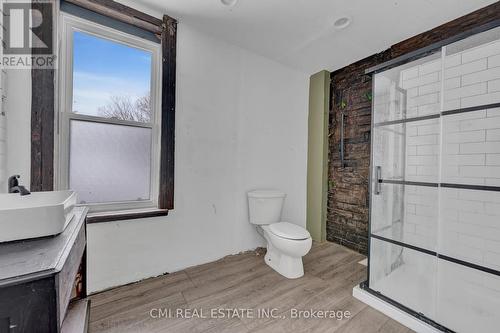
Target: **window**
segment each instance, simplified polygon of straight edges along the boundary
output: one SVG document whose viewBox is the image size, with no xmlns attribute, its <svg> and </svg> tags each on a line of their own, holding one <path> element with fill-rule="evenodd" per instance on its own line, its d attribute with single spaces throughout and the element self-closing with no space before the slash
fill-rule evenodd
<svg viewBox="0 0 500 333">
<path fill-rule="evenodd" d="M 113 212 L 127 210 L 157 208 L 160 184 L 161 86 L 161 45 L 156 43 L 81 19 L 64 13 L 61 24 L 62 37 L 59 90 L 60 94 L 58 125 L 59 130 L 57 187 L 61 189 L 70 188 L 78 193 L 79 203 L 88 205 L 91 212 Z"/>
</svg>

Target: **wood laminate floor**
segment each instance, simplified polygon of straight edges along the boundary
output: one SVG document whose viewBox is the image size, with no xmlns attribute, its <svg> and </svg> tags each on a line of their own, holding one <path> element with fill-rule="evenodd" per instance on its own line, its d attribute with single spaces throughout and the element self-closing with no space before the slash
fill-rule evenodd
<svg viewBox="0 0 500 333">
<path fill-rule="evenodd" d="M 365 257 L 338 244 L 328 243 L 314 244 L 309 254 L 304 257 L 305 276 L 299 279 L 288 280 L 274 271 L 264 263 L 262 252 L 249 252 L 224 258 L 218 261 L 190 268 L 182 271 L 114 289 L 91 296 L 90 332 L 196 332 L 256 332 L 289 333 L 294 332 L 379 333 L 408 333 L 412 331 L 352 297 L 352 288 L 366 278 L 366 267 L 357 263 Z M 309 318 L 291 319 L 293 309 L 302 310 L 349 311 L 351 318 L 342 320 L 327 318 Z M 238 309 L 231 318 L 221 318 L 221 313 L 211 315 L 211 311 L 232 311 Z M 258 312 L 268 308 L 277 319 Z M 178 318 L 177 311 L 181 311 L 183 315 L 195 318 Z M 170 318 L 165 318 L 165 309 L 172 311 Z M 205 316 L 209 318 L 196 318 L 196 314 Z M 152 316 L 164 315 L 160 318 L 152 318 Z"/>
</svg>

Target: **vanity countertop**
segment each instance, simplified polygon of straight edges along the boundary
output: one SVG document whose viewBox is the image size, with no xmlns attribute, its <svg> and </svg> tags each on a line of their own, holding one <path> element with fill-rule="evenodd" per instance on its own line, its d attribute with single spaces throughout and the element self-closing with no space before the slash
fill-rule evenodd
<svg viewBox="0 0 500 333">
<path fill-rule="evenodd" d="M 73 244 L 85 222 L 85 218 L 88 210 L 86 207 L 75 207 L 75 216 L 62 233 L 55 236 L 28 240 L 4 243 L 0 243 L 0 287 L 42 278 L 60 272 L 69 254 Z"/>
</svg>

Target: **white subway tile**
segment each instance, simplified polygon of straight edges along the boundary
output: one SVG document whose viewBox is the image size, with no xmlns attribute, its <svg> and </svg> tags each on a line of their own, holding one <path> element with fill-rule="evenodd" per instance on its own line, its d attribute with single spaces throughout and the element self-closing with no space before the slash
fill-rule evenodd
<svg viewBox="0 0 500 333">
<path fill-rule="evenodd" d="M 407 118 L 417 117 L 418 115 L 418 107 L 416 106 L 414 107 L 408 108 L 406 115 Z"/>
<path fill-rule="evenodd" d="M 407 80 L 402 82 L 402 88 L 407 89 L 408 89 L 436 82 L 438 82 L 440 77 L 440 73 L 436 72 L 437 73 L 433 73 L 413 78 Z"/>
<path fill-rule="evenodd" d="M 463 75 L 462 78 L 462 85 L 468 85 L 477 83 L 481 82 L 485 82 L 497 79 L 500 79 L 500 67 L 496 67 L 490 69 L 479 71 L 474 71 L 470 73 L 472 74 Z"/>
<path fill-rule="evenodd" d="M 486 131 L 486 141 L 500 141 L 500 129 L 490 129 Z"/>
<path fill-rule="evenodd" d="M 424 116 L 432 114 L 436 114 L 440 112 L 440 102 L 436 102 L 438 103 L 424 105 L 418 106 L 418 116 Z"/>
<path fill-rule="evenodd" d="M 451 133 L 446 133 L 445 132 L 443 141 L 447 143 L 457 143 L 480 142 L 484 142 L 485 140 L 485 130 L 475 130 L 473 131 L 466 131 Z"/>
<path fill-rule="evenodd" d="M 496 269 L 500 268 L 500 254 L 492 252 L 487 252 L 485 253 L 485 257 L 484 259 L 485 265 L 496 268 Z"/>
<path fill-rule="evenodd" d="M 443 153 L 446 154 L 457 154 L 461 152 L 460 149 L 460 144 L 448 143 L 443 143 Z"/>
<path fill-rule="evenodd" d="M 417 175 L 409 176 L 407 178 L 408 181 L 421 182 L 430 182 L 435 183 L 433 182 L 438 182 L 437 171 L 435 174 L 431 175 L 419 175 L 417 169 Z"/>
<path fill-rule="evenodd" d="M 418 95 L 425 95 L 433 93 L 439 93 L 441 90 L 441 83 L 439 82 L 435 82 L 437 83 L 433 83 L 425 85 L 418 87 Z"/>
<path fill-rule="evenodd" d="M 500 91 L 500 79 L 496 80 L 493 80 L 488 82 L 488 92 L 495 92 Z"/>
<path fill-rule="evenodd" d="M 430 124 L 425 125 L 421 125 L 417 126 L 418 131 L 418 135 L 422 135 L 439 134 L 440 132 L 440 126 L 438 122 L 437 121 Z"/>
<path fill-rule="evenodd" d="M 408 156 L 412 156 L 417 155 L 417 146 L 409 146 L 406 148 L 406 152 Z"/>
<path fill-rule="evenodd" d="M 461 100 L 459 99 L 454 99 L 456 100 L 452 100 L 444 101 L 444 102 L 443 106 L 444 110 L 451 110 L 460 109 L 461 107 Z"/>
<path fill-rule="evenodd" d="M 498 178 L 485 178 L 484 181 L 484 185 L 491 186 L 493 186 L 500 187 L 500 179 Z"/>
<path fill-rule="evenodd" d="M 488 92 L 488 85 L 486 82 L 483 82 L 479 83 L 462 87 L 445 91 L 444 96 L 445 100 L 452 100 L 460 98 L 484 94 Z"/>
<path fill-rule="evenodd" d="M 484 212 L 484 203 L 480 201 L 476 201 L 457 199 L 443 197 L 442 205 L 448 209 L 456 209 L 459 213 L 459 221 L 461 216 L 464 212 L 473 213 L 480 213 Z"/>
<path fill-rule="evenodd" d="M 444 83 L 444 87 L 445 91 L 448 90 L 458 88 L 461 86 L 461 77 L 456 77 L 454 78 L 446 79 Z"/>
<path fill-rule="evenodd" d="M 484 249 L 484 240 L 481 238 L 464 234 L 458 234 L 458 241 L 463 244 L 465 244 L 471 247 L 479 249 Z"/>
<path fill-rule="evenodd" d="M 418 135 L 417 128 L 416 126 L 408 126 L 406 130 L 407 136 L 416 136 Z"/>
<path fill-rule="evenodd" d="M 417 97 L 419 94 L 419 87 L 415 87 L 415 88 L 408 89 L 407 92 L 407 97 L 411 98 L 413 97 Z"/>
<path fill-rule="evenodd" d="M 459 165 L 453 165 L 450 163 L 444 163 L 442 166 L 442 177 L 443 179 L 447 179 L 450 177 L 459 177 Z"/>
<path fill-rule="evenodd" d="M 411 98 L 408 99 L 408 107 L 418 106 L 430 104 L 434 104 L 439 102 L 439 94 L 437 93 L 431 93 L 433 94 L 422 95 L 417 97 Z"/>
<path fill-rule="evenodd" d="M 427 165 L 417 165 L 417 175 L 420 176 L 434 176 L 438 174 L 438 164 L 436 164 L 431 166 Z"/>
<path fill-rule="evenodd" d="M 416 215 L 420 216 L 435 217 L 437 216 L 437 208 L 435 207 L 425 206 L 421 205 L 417 205 L 416 208 Z"/>
<path fill-rule="evenodd" d="M 458 211 L 453 209 L 441 209 L 440 214 L 441 219 L 448 221 L 448 222 L 453 221 L 458 221 Z"/>
<path fill-rule="evenodd" d="M 409 80 L 410 79 L 415 78 L 419 76 L 419 69 L 416 65 L 416 67 L 414 67 L 407 69 L 401 71 L 401 77 L 403 81 Z"/>
<path fill-rule="evenodd" d="M 408 137 L 407 140 L 407 145 L 424 145 L 435 144 L 435 145 L 439 143 L 439 137 L 440 136 L 432 134 L 434 135 L 424 135 L 413 137 Z"/>
<path fill-rule="evenodd" d="M 441 71 L 441 59 L 436 59 L 436 60 L 428 62 L 419 66 L 419 75 L 421 76 L 426 75 L 432 73 Z"/>
<path fill-rule="evenodd" d="M 500 215 L 500 203 L 496 203 L 486 202 L 484 203 L 485 207 L 485 213 L 491 215 L 496 215 L 497 217 L 497 222 Z"/>
<path fill-rule="evenodd" d="M 500 203 L 500 193 L 496 192 L 482 191 L 472 191 L 463 189 L 459 189 L 458 192 L 458 198 L 462 200 L 472 201 L 489 202 L 496 203 Z"/>
<path fill-rule="evenodd" d="M 500 253 L 500 238 L 498 241 L 490 240 L 484 240 L 484 248 L 488 251 L 490 251 L 496 253 Z"/>
<path fill-rule="evenodd" d="M 424 145 L 422 146 L 417 146 L 417 155 L 435 155 L 439 153 L 439 147 L 436 145 Z M 458 144 L 457 146 L 457 151 L 458 149 Z"/>
<path fill-rule="evenodd" d="M 488 67 L 491 68 L 500 66 L 500 54 L 496 54 L 498 55 L 490 56 L 488 59 Z"/>
<path fill-rule="evenodd" d="M 460 175 L 466 177 L 479 177 L 500 178 L 500 166 L 460 166 Z"/>
<path fill-rule="evenodd" d="M 500 117 L 495 117 L 491 118 L 487 118 L 477 119 L 465 120 L 460 122 L 460 130 L 463 131 L 469 131 L 489 129 L 493 129 L 500 128 Z"/>
<path fill-rule="evenodd" d="M 461 176 L 457 177 L 449 177 L 445 175 L 444 174 L 442 178 L 442 182 L 447 183 L 465 184 L 480 185 L 489 185 L 485 183 L 486 179 L 483 177 L 465 177 Z"/>
<path fill-rule="evenodd" d="M 459 242 L 448 241 L 443 243 L 441 247 L 443 252 L 447 255 L 465 260 L 476 262 L 483 262 L 483 255 L 481 250 L 473 247 L 468 246 L 467 244 L 463 244 Z"/>
<path fill-rule="evenodd" d="M 500 41 L 495 41 L 490 43 L 481 45 L 466 51 L 462 52 L 462 62 L 465 63 L 479 59 L 489 57 L 495 55 L 500 54 Z"/>
<path fill-rule="evenodd" d="M 445 69 L 445 79 L 449 79 L 455 77 L 463 76 L 467 74 L 480 72 L 487 69 L 487 59 L 483 59 L 472 62 L 463 64 L 458 66 Z M 465 83 L 462 79 L 462 86 L 470 83 Z"/>
<path fill-rule="evenodd" d="M 480 111 L 475 111 L 471 112 L 448 115 L 447 114 L 444 118 L 443 117 L 445 124 L 452 122 L 471 119 L 476 119 L 485 118 L 487 114 L 485 110 L 478 110 Z"/>
<path fill-rule="evenodd" d="M 422 225 L 416 225 L 415 234 L 427 237 L 427 239 L 435 237 L 436 228 L 435 230 L 435 228 Z"/>
<path fill-rule="evenodd" d="M 463 234 L 480 237 L 484 239 L 492 240 L 496 240 L 500 239 L 500 229 L 496 228 L 487 227 L 470 224 L 460 223 L 455 223 L 451 221 L 444 221 L 449 229 L 456 231 Z"/>
<path fill-rule="evenodd" d="M 430 227 L 431 226 L 436 226 L 438 221 L 437 220 L 437 209 L 436 207 L 434 216 L 424 216 L 413 214 L 407 214 L 406 216 L 405 225 L 406 223 L 410 223 L 413 225 L 418 225 Z"/>
<path fill-rule="evenodd" d="M 475 154 L 488 153 L 500 153 L 500 145 L 496 142 L 486 142 L 482 143 L 468 143 L 460 144 L 460 153 L 463 154 L 472 154 L 477 153 Z"/>
<path fill-rule="evenodd" d="M 405 199 L 406 207 L 406 213 L 409 214 L 415 214 L 416 212 L 416 208 L 415 204 L 411 204 L 406 202 L 406 201 Z"/>
<path fill-rule="evenodd" d="M 408 166 L 407 167 L 405 171 L 407 176 L 415 176 L 417 174 L 417 170 L 416 166 L 410 166 L 412 165 Z"/>
<path fill-rule="evenodd" d="M 445 57 L 445 68 L 454 67 L 459 65 L 462 63 L 461 54 L 462 53 L 456 53 L 458 54 L 450 55 Z"/>
<path fill-rule="evenodd" d="M 486 154 L 486 165 L 495 166 L 500 166 L 500 154 Z"/>
<path fill-rule="evenodd" d="M 489 104 L 498 103 L 500 102 L 500 92 L 492 92 L 494 93 L 489 93 L 487 94 L 474 96 L 470 97 L 466 97 L 461 100 L 461 106 L 462 108 L 473 107 L 480 105 L 485 105 Z"/>
<path fill-rule="evenodd" d="M 470 165 L 485 165 L 485 161 L 486 159 L 485 154 L 473 154 L 469 155 L 447 155 L 443 156 L 443 167 L 447 166 Z M 456 173 L 452 176 L 458 176 L 458 168 L 456 168 Z M 443 172 L 449 176 L 453 175 L 447 172 Z"/>
<path fill-rule="evenodd" d="M 407 221 L 405 221 L 404 226 L 404 232 L 407 233 L 411 233 L 415 234 L 416 226 L 416 225 Z"/>
<path fill-rule="evenodd" d="M 499 216 L 495 215 L 488 215 L 479 213 L 463 212 L 459 212 L 459 221 L 462 223 L 466 223 L 484 226 L 491 227 L 496 227 L 498 226 L 498 222 Z"/>
<path fill-rule="evenodd" d="M 421 165 L 419 166 L 426 165 L 437 165 L 438 161 L 438 156 L 436 155 L 425 155 L 421 156 L 407 156 L 407 165 Z"/>
<path fill-rule="evenodd" d="M 460 126 L 459 128 L 460 122 L 458 121 L 449 121 L 447 120 L 449 116 L 447 116 L 442 119 L 444 119 L 443 124 L 443 133 L 452 133 L 460 131 Z"/>
<path fill-rule="evenodd" d="M 500 117 L 500 108 L 494 108 L 492 109 L 487 109 L 486 112 L 487 110 L 487 115 L 485 116 L 490 117 Z"/>
</svg>

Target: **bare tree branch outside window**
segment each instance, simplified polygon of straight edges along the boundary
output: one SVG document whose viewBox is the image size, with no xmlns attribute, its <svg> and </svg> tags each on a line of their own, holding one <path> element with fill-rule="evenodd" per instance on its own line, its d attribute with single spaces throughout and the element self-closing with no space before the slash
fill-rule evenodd
<svg viewBox="0 0 500 333">
<path fill-rule="evenodd" d="M 152 118 L 152 112 L 149 94 L 139 98 L 134 103 L 129 96 L 112 96 L 110 104 L 97 108 L 100 115 L 107 118 L 141 122 L 151 122 Z"/>
</svg>

